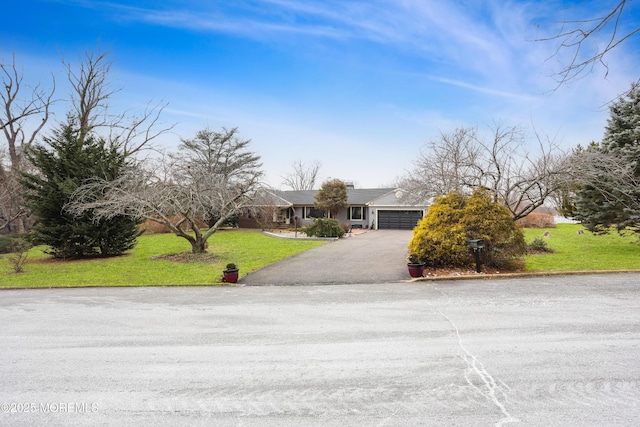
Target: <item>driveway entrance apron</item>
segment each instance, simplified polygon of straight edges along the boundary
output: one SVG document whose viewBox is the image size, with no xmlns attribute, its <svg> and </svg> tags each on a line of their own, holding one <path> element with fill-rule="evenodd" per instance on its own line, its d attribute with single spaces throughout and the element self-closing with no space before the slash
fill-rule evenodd
<svg viewBox="0 0 640 427">
<path fill-rule="evenodd" d="M 404 230 L 373 230 L 362 234 L 346 237 L 302 253 L 248 274 L 239 283 L 249 285 L 296 285 L 373 283 L 396 282 L 410 279 L 406 266 L 407 247 L 413 232 Z"/>
</svg>

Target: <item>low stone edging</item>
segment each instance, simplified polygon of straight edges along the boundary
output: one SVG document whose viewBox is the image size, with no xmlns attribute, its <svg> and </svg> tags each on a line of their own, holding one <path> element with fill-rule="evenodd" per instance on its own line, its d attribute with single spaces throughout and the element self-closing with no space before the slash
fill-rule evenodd
<svg viewBox="0 0 640 427">
<path fill-rule="evenodd" d="M 331 241 L 335 241 L 339 239 L 338 237 L 333 238 L 311 237 L 306 236 L 302 237 L 297 237 L 288 235 L 284 235 L 276 233 L 269 232 L 267 231 L 263 231 L 262 233 L 268 236 L 281 239 L 296 240 L 312 240 Z M 300 232 L 298 233 L 301 235 L 304 233 Z"/>
<path fill-rule="evenodd" d="M 556 271 L 540 271 L 515 273 L 493 274 L 478 273 L 474 274 L 464 275 L 432 276 L 409 279 L 408 282 L 438 281 L 471 280 L 484 279 L 482 280 L 495 279 L 522 278 L 535 277 L 542 277 L 568 275 L 610 274 L 635 273 L 640 273 L 640 269 L 634 269 L 632 270 L 578 270 Z"/>
</svg>

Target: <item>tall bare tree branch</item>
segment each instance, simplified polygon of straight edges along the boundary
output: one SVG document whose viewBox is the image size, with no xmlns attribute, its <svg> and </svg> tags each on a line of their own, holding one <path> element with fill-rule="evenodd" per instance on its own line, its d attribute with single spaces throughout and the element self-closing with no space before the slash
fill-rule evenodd
<svg viewBox="0 0 640 427">
<path fill-rule="evenodd" d="M 407 190 L 407 196 L 419 200 L 429 200 L 436 196 L 453 192 L 468 193 L 477 188 L 483 188 L 488 190 L 496 202 L 504 204 L 510 211 L 514 220 L 524 217 L 540 206 L 569 179 L 568 156 L 552 141 L 542 139 L 540 135 L 536 134 L 538 149 L 535 154 L 528 152 L 524 144 L 524 136 L 520 128 L 504 126 L 498 123 L 491 128 L 491 138 L 486 140 L 480 137 L 476 128 L 459 128 L 450 133 L 442 133 L 439 140 L 431 141 L 415 163 L 415 167 L 399 185 Z"/>
<path fill-rule="evenodd" d="M 619 0 L 609 11 L 598 17 L 580 20 L 572 20 L 564 21 L 562 28 L 557 35 L 538 39 L 538 41 L 559 43 L 552 57 L 559 57 L 562 53 L 567 52 L 570 60 L 560 70 L 555 73 L 557 77 L 557 88 L 570 81 L 582 78 L 593 70 L 598 65 L 604 66 L 607 76 L 609 71 L 609 67 L 605 57 L 614 49 L 640 33 L 640 27 L 632 16 L 632 0 Z M 627 17 L 631 17 L 627 27 L 623 27 Z M 589 7 L 589 2 L 582 2 L 581 5 L 585 8 Z M 575 6 L 577 11 L 579 6 Z"/>
<path fill-rule="evenodd" d="M 73 116 L 77 119 L 79 130 L 79 139 L 84 140 L 87 135 L 99 127 L 109 126 L 120 121 L 123 117 L 119 116 L 114 118 L 108 116 L 109 107 L 108 100 L 121 89 L 111 89 L 108 85 L 108 76 L 112 65 L 107 59 L 109 51 L 96 54 L 89 52 L 85 52 L 85 56 L 77 72 L 72 64 L 63 60 L 63 64 L 67 70 L 67 76 L 72 88 L 70 96 L 73 112 Z"/>
<path fill-rule="evenodd" d="M 20 172 L 25 168 L 24 161 L 24 153 L 33 143 L 50 118 L 50 109 L 54 101 L 53 97 L 55 92 L 55 79 L 52 74 L 52 83 L 50 89 L 45 89 L 39 84 L 30 87 L 23 82 L 23 74 L 18 68 L 15 61 L 15 54 L 12 54 L 12 60 L 10 64 L 0 64 L 1 78 L 0 99 L 2 111 L 0 113 L 0 125 L 6 144 L 6 150 L 0 161 L 0 210 L 2 217 L 0 221 L 0 230 L 7 227 L 16 220 L 16 232 L 24 232 L 26 227 L 25 218 L 28 212 L 23 203 L 21 187 L 18 182 Z"/>
<path fill-rule="evenodd" d="M 283 180 L 283 185 L 296 191 L 311 190 L 315 189 L 317 179 L 320 167 L 320 162 L 316 160 L 308 164 L 308 165 L 301 160 L 297 160 L 292 163 L 292 170 L 289 174 L 282 176 Z"/>
<path fill-rule="evenodd" d="M 77 121 L 79 129 L 79 139 L 83 140 L 90 133 L 99 133 L 100 129 L 106 129 L 108 134 L 103 136 L 121 149 L 126 156 L 131 156 L 146 148 L 151 141 L 172 129 L 176 124 L 165 125 L 160 122 L 160 117 L 168 102 L 148 103 L 140 114 L 131 114 L 130 110 L 114 113 L 109 103 L 113 96 L 122 90 L 112 88 L 108 80 L 111 69 L 111 63 L 108 59 L 109 51 L 96 53 L 86 52 L 77 72 L 71 64 L 63 60 L 72 89 L 70 96 L 72 107 L 72 114 Z"/>
</svg>

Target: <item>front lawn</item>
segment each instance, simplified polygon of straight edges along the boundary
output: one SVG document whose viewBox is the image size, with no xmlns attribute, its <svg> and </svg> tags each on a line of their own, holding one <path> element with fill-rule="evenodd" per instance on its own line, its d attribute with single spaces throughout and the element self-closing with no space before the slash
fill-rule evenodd
<svg viewBox="0 0 640 427">
<path fill-rule="evenodd" d="M 227 230 L 216 233 L 209 241 L 209 256 L 196 260 L 190 257 L 170 255 L 189 253 L 191 247 L 186 241 L 171 234 L 142 235 L 135 249 L 126 255 L 112 258 L 69 261 L 55 260 L 43 253 L 43 247 L 34 248 L 30 251 L 24 273 L 14 274 L 6 255 L 0 256 L 0 288 L 103 286 L 152 286 L 221 284 L 222 271 L 228 262 L 239 264 L 241 277 L 250 272 L 295 254 L 326 243 L 322 241 L 276 239 L 264 235 L 256 230 Z M 530 242 L 537 237 L 542 237 L 554 253 L 528 255 L 525 259 L 527 271 L 616 270 L 640 270 L 640 244 L 636 236 L 621 237 L 616 232 L 603 236 L 595 236 L 586 231 L 582 235 L 577 232 L 583 229 L 580 225 L 560 224 L 556 228 L 544 229 L 525 229 L 526 242 Z M 545 232 L 550 233 L 549 237 L 543 237 Z"/>
<path fill-rule="evenodd" d="M 140 237 L 136 248 L 123 256 L 110 258 L 69 261 L 56 260 L 43 253 L 43 247 L 32 248 L 23 273 L 14 273 L 6 255 L 0 256 L 0 288 L 7 288 L 101 286 L 135 286 L 202 285 L 221 284 L 222 271 L 227 263 L 235 263 L 239 266 L 241 277 L 250 272 L 285 258 L 326 243 L 322 241 L 277 239 L 263 235 L 259 230 L 220 230 L 209 239 L 209 256 L 194 261 L 188 257 L 168 257 L 168 255 L 190 252 L 190 245 L 183 239 L 171 234 L 144 235 Z"/>
<path fill-rule="evenodd" d="M 542 238 L 546 241 L 549 248 L 553 249 L 555 253 L 529 255 L 525 258 L 527 271 L 559 271 L 582 270 L 635 270 L 640 269 L 640 243 L 637 236 L 632 235 L 623 237 L 619 235 L 614 231 L 607 235 L 596 236 L 585 230 L 583 235 L 578 232 L 585 229 L 580 225 L 574 224 L 558 224 L 556 228 L 542 229 L 524 229 L 527 244 L 536 238 Z M 546 232 L 550 233 L 549 237 L 542 237 Z"/>
</svg>

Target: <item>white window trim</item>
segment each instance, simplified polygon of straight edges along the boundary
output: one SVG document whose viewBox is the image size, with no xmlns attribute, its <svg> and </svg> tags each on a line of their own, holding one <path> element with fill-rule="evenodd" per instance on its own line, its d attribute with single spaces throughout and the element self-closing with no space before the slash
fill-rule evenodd
<svg viewBox="0 0 640 427">
<path fill-rule="evenodd" d="M 314 217 L 309 217 L 308 214 L 310 210 L 315 209 L 317 209 L 313 206 L 303 206 L 302 209 L 302 215 L 303 219 L 308 220 L 312 220 L 317 219 Z M 330 219 L 332 217 L 330 213 L 329 216 Z"/>
<path fill-rule="evenodd" d="M 365 212 L 366 206 L 349 206 L 348 211 L 348 220 L 353 221 L 365 221 L 366 217 Z M 353 216 L 353 209 L 355 208 L 360 209 L 360 218 L 358 219 L 354 219 Z"/>
</svg>

